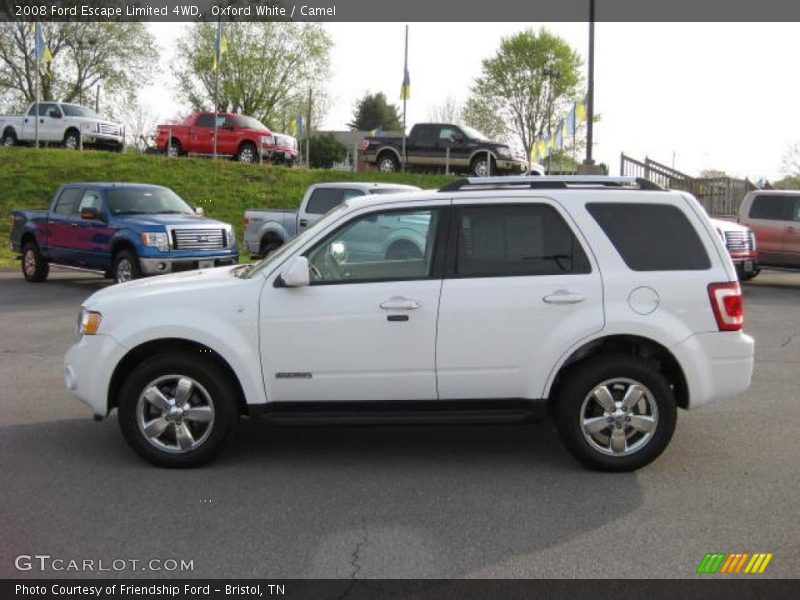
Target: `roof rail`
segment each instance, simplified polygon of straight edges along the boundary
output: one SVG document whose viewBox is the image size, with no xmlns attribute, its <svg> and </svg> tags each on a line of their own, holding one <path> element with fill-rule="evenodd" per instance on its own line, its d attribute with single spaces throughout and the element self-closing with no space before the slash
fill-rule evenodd
<svg viewBox="0 0 800 600">
<path fill-rule="evenodd" d="M 534 176 L 509 176 L 473 177 L 456 180 L 437 190 L 441 192 L 463 191 L 470 188 L 481 189 L 492 188 L 499 189 L 519 187 L 524 187 L 532 189 L 563 189 L 589 187 L 628 189 L 634 189 L 652 191 L 664 191 L 662 187 L 647 179 L 639 177 L 615 176 L 577 175 L 553 176 Z"/>
</svg>

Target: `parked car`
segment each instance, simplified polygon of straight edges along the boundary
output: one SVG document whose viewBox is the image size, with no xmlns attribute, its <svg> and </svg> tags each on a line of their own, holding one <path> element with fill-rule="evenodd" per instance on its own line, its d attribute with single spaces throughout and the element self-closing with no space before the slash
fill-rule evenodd
<svg viewBox="0 0 800 600">
<path fill-rule="evenodd" d="M 53 197 L 49 210 L 17 210 L 12 212 L 11 244 L 14 251 L 20 253 L 23 276 L 30 282 L 42 282 L 47 278 L 51 264 L 97 271 L 119 283 L 149 275 L 234 264 L 238 262 L 238 250 L 232 225 L 201 216 L 169 188 L 154 185 L 123 183 L 71 183 L 61 187 Z"/>
<path fill-rule="evenodd" d="M 3 146 L 34 143 L 36 139 L 37 121 L 39 142 L 61 144 L 68 149 L 79 149 L 81 145 L 120 151 L 124 151 L 125 139 L 125 130 L 124 125 L 112 122 L 96 114 L 93 110 L 79 105 L 61 102 L 46 101 L 31 104 L 24 115 L 10 115 L 0 116 L 0 130 L 2 134 L 0 142 Z"/>
<path fill-rule="evenodd" d="M 750 228 L 728 220 L 710 218 L 711 222 L 723 241 L 734 265 L 740 280 L 745 281 L 752 279 L 760 273 L 759 258 L 754 232 Z"/>
<path fill-rule="evenodd" d="M 394 193 L 421 189 L 409 185 L 360 182 L 317 183 L 308 187 L 297 211 L 268 209 L 246 209 L 244 220 L 244 245 L 252 255 L 263 257 L 275 250 L 287 241 L 317 221 L 321 216 L 347 199 L 364 195 Z"/>
<path fill-rule="evenodd" d="M 229 437 L 240 415 L 295 422 L 395 421 L 422 423 L 449 420 L 518 420 L 552 413 L 563 443 L 579 460 L 596 469 L 625 472 L 649 464 L 668 446 L 676 423 L 676 412 L 742 393 L 750 385 L 755 341 L 743 331 L 742 297 L 735 270 L 707 216 L 689 195 L 662 190 L 644 179 L 595 177 L 522 177 L 466 179 L 434 191 L 351 198 L 260 263 L 164 277 L 99 291 L 85 301 L 79 314 L 77 340 L 65 357 L 65 387 L 101 418 L 117 408 L 122 434 L 134 450 L 154 464 L 178 468 L 208 461 Z M 410 225 L 424 241 L 422 256 L 396 258 L 377 250 Z"/>
<path fill-rule="evenodd" d="M 477 176 L 492 174 L 522 174 L 530 169 L 526 156 L 517 156 L 507 144 L 491 141 L 486 135 L 469 127 L 450 124 L 432 123 L 415 124 L 406 139 L 405 160 L 407 170 L 424 169 L 445 170 L 447 162 L 451 172 L 469 172 Z M 398 171 L 404 162 L 402 137 L 372 136 L 365 139 L 362 145 L 365 161 L 376 166 L 378 170 L 385 172 Z M 535 168 L 536 174 L 543 174 L 542 168 Z"/>
<path fill-rule="evenodd" d="M 759 248 L 760 261 L 762 265 L 770 266 L 800 268 L 800 191 L 765 190 L 748 192 L 740 206 L 738 221 L 754 231 Z"/>
<path fill-rule="evenodd" d="M 191 115 L 180 124 L 163 124 L 156 127 L 156 146 L 160 152 L 176 156 L 188 154 L 193 155 L 212 155 L 214 151 L 215 119 L 216 121 L 216 150 L 218 155 L 231 157 L 241 162 L 249 163 L 258 162 L 260 157 L 267 160 L 293 165 L 297 158 L 297 140 L 291 136 L 279 133 L 279 140 L 264 124 L 252 117 L 230 113 L 199 112 Z"/>
</svg>

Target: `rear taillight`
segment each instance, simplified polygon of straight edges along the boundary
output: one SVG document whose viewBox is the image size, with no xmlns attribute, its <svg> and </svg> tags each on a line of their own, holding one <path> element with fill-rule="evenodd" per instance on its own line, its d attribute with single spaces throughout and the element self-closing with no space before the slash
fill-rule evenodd
<svg viewBox="0 0 800 600">
<path fill-rule="evenodd" d="M 361 142 L 360 148 L 362 151 L 366 151 L 368 148 L 370 144 L 370 142 L 366 139 Z"/>
<path fill-rule="evenodd" d="M 738 282 L 729 282 L 725 283 L 713 283 L 708 285 L 708 292 L 713 311 L 720 331 L 738 331 L 742 329 L 743 325 L 743 307 L 741 289 Z"/>
<path fill-rule="evenodd" d="M 243 217 L 242 223 L 244 227 L 248 227 L 249 225 L 249 218 L 245 217 L 244 219 Z"/>
</svg>

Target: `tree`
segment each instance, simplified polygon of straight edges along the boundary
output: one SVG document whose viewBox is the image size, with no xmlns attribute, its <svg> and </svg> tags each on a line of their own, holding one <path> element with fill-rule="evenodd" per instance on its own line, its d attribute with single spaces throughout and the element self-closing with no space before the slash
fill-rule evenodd
<svg viewBox="0 0 800 600">
<path fill-rule="evenodd" d="M 461 121 L 465 124 L 481 132 L 493 141 L 504 142 L 508 141 L 509 135 L 509 131 L 496 108 L 491 105 L 484 99 L 479 99 L 472 95 L 464 104 L 461 110 Z"/>
<path fill-rule="evenodd" d="M 462 116 L 462 110 L 454 96 L 448 95 L 442 104 L 432 107 L 429 113 L 429 121 L 437 123 L 460 124 L 463 122 Z"/>
<path fill-rule="evenodd" d="M 67 102 L 87 102 L 95 97 L 97 86 L 101 86 L 104 97 L 116 100 L 122 97 L 129 97 L 149 79 L 157 54 L 153 37 L 142 22 L 52 22 L 41 24 L 45 40 L 53 60 L 41 64 L 40 96 L 44 100 L 58 99 Z M 2 99 L 7 106 L 18 109 L 35 100 L 37 75 L 33 33 L 29 22 L 5 22 L 0 24 L 0 89 L 4 90 Z"/>
<path fill-rule="evenodd" d="M 541 138 L 554 126 L 557 119 L 579 95 L 581 58 L 566 41 L 542 28 L 538 32 L 527 30 L 501 40 L 500 48 L 494 57 L 482 60 L 482 74 L 475 80 L 467 106 L 470 116 L 476 115 L 486 120 L 483 128 L 492 123 L 491 116 L 499 122 L 507 132 L 515 134 L 524 148 L 529 149 L 533 141 Z"/>
<path fill-rule="evenodd" d="M 330 133 L 311 136 L 309 141 L 310 163 L 311 168 L 323 168 L 328 169 L 332 167 L 335 162 L 343 161 L 346 157 L 348 152 L 346 147 Z"/>
<path fill-rule="evenodd" d="M 321 118 L 320 108 L 326 106 L 324 83 L 328 79 L 329 65 L 329 53 L 333 43 L 329 35 L 319 23 L 271 22 L 224 23 L 224 34 L 227 48 L 222 56 L 219 68 L 219 110 L 246 114 L 255 117 L 271 127 L 282 128 L 299 115 L 306 113 L 308 93 L 311 89 L 314 100 L 314 113 Z M 217 73 L 214 69 L 215 45 L 217 25 L 213 23 L 197 23 L 177 43 L 178 61 L 174 69 L 179 93 L 196 111 L 214 109 L 215 86 Z"/>
<path fill-rule="evenodd" d="M 352 122 L 347 125 L 353 130 L 360 131 L 367 131 L 378 128 L 388 131 L 402 131 L 403 127 L 398 112 L 397 106 L 388 103 L 385 94 L 381 92 L 374 94 L 367 93 L 357 103 L 354 109 Z"/>
</svg>

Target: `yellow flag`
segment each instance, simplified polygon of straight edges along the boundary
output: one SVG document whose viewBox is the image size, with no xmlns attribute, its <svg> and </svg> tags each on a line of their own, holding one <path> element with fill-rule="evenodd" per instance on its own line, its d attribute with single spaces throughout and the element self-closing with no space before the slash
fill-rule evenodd
<svg viewBox="0 0 800 600">
<path fill-rule="evenodd" d="M 581 102 L 576 104 L 576 117 L 579 122 L 583 122 L 587 120 L 586 106 L 584 102 Z"/>
</svg>

